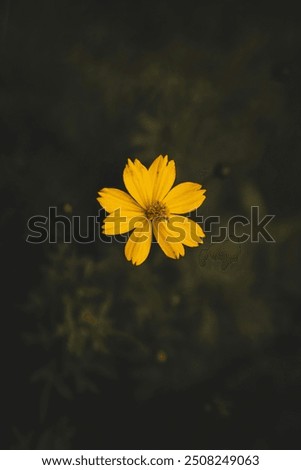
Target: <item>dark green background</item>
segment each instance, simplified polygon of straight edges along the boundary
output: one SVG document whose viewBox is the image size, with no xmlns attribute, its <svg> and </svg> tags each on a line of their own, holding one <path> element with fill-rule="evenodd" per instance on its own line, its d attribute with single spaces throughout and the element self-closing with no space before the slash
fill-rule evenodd
<svg viewBox="0 0 301 470">
<path fill-rule="evenodd" d="M 0 127 L 1 131 L 0 149 L 2 308 L 1 448 L 26 449 L 211 448 L 292 448 L 300 446 L 301 418 L 300 396 L 301 336 L 300 311 L 300 78 L 300 19 L 297 4 L 238 0 L 181 2 L 97 1 L 30 1 L 10 0 L 1 5 Z M 236 214 L 249 215 L 251 205 L 259 205 L 261 214 L 276 214 L 270 230 L 277 243 L 211 245 L 208 233 L 204 246 L 187 250 L 187 255 L 179 261 L 169 260 L 155 245 L 148 260 L 138 268 L 125 261 L 121 243 L 30 245 L 26 242 L 28 218 L 35 214 L 48 214 L 48 206 L 57 206 L 62 213 L 85 216 L 98 214 L 97 191 L 104 186 L 122 187 L 122 172 L 127 157 L 138 157 L 147 165 L 159 154 L 167 154 L 177 162 L 177 181 L 197 181 L 207 187 L 207 198 L 200 211 L 204 216 L 220 215 L 223 221 Z"/>
</svg>

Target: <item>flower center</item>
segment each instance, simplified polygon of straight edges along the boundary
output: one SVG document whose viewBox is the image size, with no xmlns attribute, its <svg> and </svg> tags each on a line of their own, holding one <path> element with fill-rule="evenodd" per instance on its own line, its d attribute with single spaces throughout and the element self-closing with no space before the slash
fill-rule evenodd
<svg viewBox="0 0 301 470">
<path fill-rule="evenodd" d="M 165 204 L 161 202 L 158 201 L 153 203 L 145 210 L 145 216 L 146 216 L 148 220 L 161 219 L 168 219 L 168 210 Z"/>
</svg>

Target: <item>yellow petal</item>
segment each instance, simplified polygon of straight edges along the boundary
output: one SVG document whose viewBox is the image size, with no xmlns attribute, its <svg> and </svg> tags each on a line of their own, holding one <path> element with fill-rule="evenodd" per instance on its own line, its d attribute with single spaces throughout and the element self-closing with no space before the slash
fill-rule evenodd
<svg viewBox="0 0 301 470">
<path fill-rule="evenodd" d="M 104 234 L 109 235 L 117 235 L 125 233 L 130 231 L 134 229 L 138 225 L 145 220 L 146 220 L 144 216 L 136 212 L 127 211 L 124 213 L 118 209 L 110 214 L 104 219 L 104 223 L 102 227 Z"/>
<path fill-rule="evenodd" d="M 202 204 L 206 197 L 204 194 L 206 190 L 201 189 L 201 185 L 196 183 L 186 182 L 187 183 L 182 183 L 176 186 L 168 193 L 163 202 L 166 204 L 170 212 L 173 213 L 180 214 L 187 213 L 194 210 Z"/>
<path fill-rule="evenodd" d="M 118 189 L 112 188 L 104 188 L 99 191 L 99 196 L 97 199 L 100 204 L 106 211 L 110 213 L 118 209 L 122 209 L 123 212 L 129 211 L 132 212 L 142 212 L 142 209 L 137 203 L 130 195 L 123 191 Z"/>
<path fill-rule="evenodd" d="M 151 202 L 152 193 L 152 189 L 150 184 L 150 180 L 148 171 L 144 165 L 137 159 L 133 162 L 129 159 L 126 165 L 123 173 L 123 177 L 124 183 L 128 191 L 131 195 L 137 202 L 141 206 L 145 209 L 148 207 Z"/>
<path fill-rule="evenodd" d="M 178 215 L 172 214 L 168 222 L 168 230 L 172 233 L 175 240 L 184 244 L 190 247 L 195 247 L 204 242 L 202 239 L 205 235 L 201 227 L 197 223 L 190 219 L 186 217 Z"/>
<path fill-rule="evenodd" d="M 176 175 L 175 162 L 172 160 L 168 162 L 168 156 L 163 157 L 162 155 L 159 155 L 149 167 L 150 182 L 152 187 L 152 201 L 161 201 L 166 195 L 171 188 L 174 183 Z"/>
<path fill-rule="evenodd" d="M 126 244 L 125 249 L 125 256 L 127 260 L 132 262 L 135 265 L 139 265 L 143 263 L 148 256 L 150 251 L 152 239 L 152 227 L 150 222 L 145 218 L 144 221 L 140 223 L 139 227 L 137 226 L 130 236 Z"/>
<path fill-rule="evenodd" d="M 185 252 L 184 246 L 181 242 L 177 241 L 174 232 L 170 232 L 168 225 L 166 220 L 159 221 L 154 221 L 153 225 L 154 233 L 158 243 L 165 255 L 169 257 L 177 260 L 180 256 L 184 256 Z"/>
</svg>

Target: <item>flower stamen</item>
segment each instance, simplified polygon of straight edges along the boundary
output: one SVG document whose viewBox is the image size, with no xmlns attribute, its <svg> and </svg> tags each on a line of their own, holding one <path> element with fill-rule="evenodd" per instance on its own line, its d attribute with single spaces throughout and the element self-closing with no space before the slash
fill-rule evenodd
<svg viewBox="0 0 301 470">
<path fill-rule="evenodd" d="M 167 220 L 169 216 L 167 207 L 164 203 L 157 201 L 153 203 L 145 210 L 145 215 L 147 219 L 151 221 L 155 219 L 158 220 Z"/>
</svg>

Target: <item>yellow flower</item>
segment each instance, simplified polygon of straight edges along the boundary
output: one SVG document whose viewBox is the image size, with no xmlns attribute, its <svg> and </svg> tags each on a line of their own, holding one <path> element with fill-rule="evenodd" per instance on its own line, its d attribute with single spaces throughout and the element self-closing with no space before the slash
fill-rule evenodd
<svg viewBox="0 0 301 470">
<path fill-rule="evenodd" d="M 158 243 L 166 256 L 176 259 L 185 254 L 184 245 L 194 247 L 203 242 L 204 233 L 200 226 L 192 220 L 180 214 L 184 214 L 194 210 L 202 204 L 205 198 L 205 191 L 200 184 L 188 182 L 179 184 L 172 188 L 176 175 L 175 164 L 173 160 L 168 161 L 168 157 L 160 155 L 153 162 L 148 169 L 136 158 L 133 163 L 129 158 L 123 173 L 123 180 L 128 193 L 114 188 L 104 188 L 100 190 L 98 200 L 100 204 L 109 214 L 104 220 L 103 233 L 107 235 L 117 235 L 132 231 L 125 246 L 125 257 L 135 265 L 139 265 L 144 262 L 150 251 L 153 232 Z"/>
</svg>

